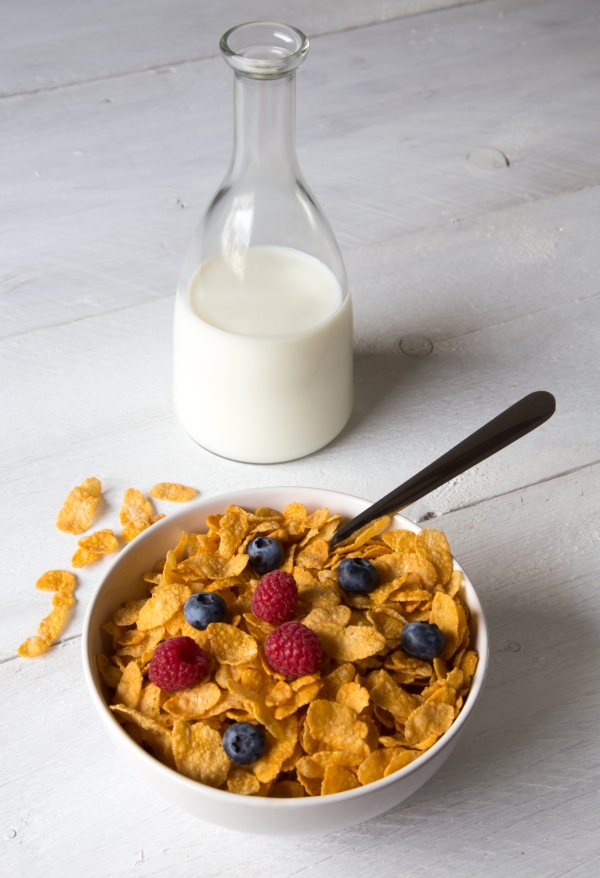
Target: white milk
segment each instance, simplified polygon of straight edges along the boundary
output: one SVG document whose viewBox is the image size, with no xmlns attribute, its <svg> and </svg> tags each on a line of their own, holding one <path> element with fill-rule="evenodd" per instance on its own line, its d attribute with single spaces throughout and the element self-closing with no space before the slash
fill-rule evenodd
<svg viewBox="0 0 600 878">
<path fill-rule="evenodd" d="M 344 298 L 338 281 L 329 268 L 315 258 L 295 250 L 273 246 L 256 246 L 242 252 L 241 259 L 228 264 L 221 254 L 199 266 L 187 291 L 177 291 L 174 324 L 174 400 L 176 413 L 188 434 L 202 446 L 222 456 L 248 462 L 269 463 L 298 458 L 314 451 L 331 441 L 346 424 L 352 408 L 352 314 L 350 296 Z"/>
</svg>

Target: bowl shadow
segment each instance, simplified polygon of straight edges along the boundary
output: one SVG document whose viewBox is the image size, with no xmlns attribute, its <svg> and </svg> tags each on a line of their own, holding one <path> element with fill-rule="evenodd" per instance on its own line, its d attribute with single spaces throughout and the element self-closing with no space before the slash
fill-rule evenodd
<svg viewBox="0 0 600 878">
<path fill-rule="evenodd" d="M 490 638 L 490 661 L 486 683 L 463 739 L 442 769 L 420 790 L 387 814 L 354 829 L 365 833 L 377 826 L 395 833 L 419 819 L 430 823 L 432 815 L 436 816 L 439 831 L 450 830 L 462 816 L 472 811 L 475 801 L 482 804 L 515 796 L 515 789 L 530 789 L 533 784 L 544 788 L 549 776 L 559 774 L 569 763 L 568 753 L 581 743 L 586 720 L 582 707 L 597 690 L 595 670 L 600 659 L 600 640 L 595 622 L 565 599 L 552 607 L 518 603 L 509 596 L 486 607 Z M 595 734 L 594 717 L 587 711 L 590 737 Z"/>
</svg>

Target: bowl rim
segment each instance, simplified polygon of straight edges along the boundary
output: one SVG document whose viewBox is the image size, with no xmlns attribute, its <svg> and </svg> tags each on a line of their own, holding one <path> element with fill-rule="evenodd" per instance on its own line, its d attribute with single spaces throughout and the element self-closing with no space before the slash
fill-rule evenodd
<svg viewBox="0 0 600 878">
<path fill-rule="evenodd" d="M 471 715 L 482 691 L 488 669 L 489 659 L 488 625 L 483 607 L 475 588 L 469 577 L 453 555 L 454 568 L 462 573 L 465 581 L 473 591 L 475 608 L 470 605 L 471 612 L 476 608 L 478 620 L 479 660 L 467 698 L 458 716 L 436 743 L 408 765 L 384 778 L 354 789 L 328 795 L 287 799 L 237 795 L 226 790 L 217 789 L 188 778 L 160 762 L 130 737 L 109 709 L 103 696 L 97 687 L 92 669 L 89 645 L 92 619 L 96 603 L 109 577 L 127 555 L 144 541 L 149 541 L 161 530 L 176 523 L 178 517 L 183 518 L 207 505 L 221 500 L 227 504 L 236 501 L 242 508 L 244 497 L 258 493 L 281 495 L 291 492 L 335 495 L 369 505 L 373 502 L 345 492 L 304 486 L 264 486 L 202 497 L 158 522 L 143 532 L 117 555 L 98 583 L 88 603 L 82 630 L 82 658 L 84 677 L 93 703 L 102 719 L 111 718 L 116 733 L 122 735 L 122 742 L 130 751 L 133 759 L 140 758 L 150 771 L 158 772 L 167 782 L 178 783 L 188 790 L 225 804 L 235 795 L 237 803 L 255 809 L 269 809 L 287 807 L 300 809 L 317 807 L 321 804 L 346 801 L 381 790 L 420 770 L 456 737 Z M 417 534 L 424 528 L 399 513 L 391 516 L 390 528 L 397 522 Z"/>
</svg>

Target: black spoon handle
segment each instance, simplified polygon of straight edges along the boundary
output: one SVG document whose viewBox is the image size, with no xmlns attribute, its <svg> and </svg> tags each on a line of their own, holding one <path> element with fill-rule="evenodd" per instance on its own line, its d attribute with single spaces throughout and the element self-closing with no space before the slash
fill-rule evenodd
<svg viewBox="0 0 600 878">
<path fill-rule="evenodd" d="M 537 391 L 526 396 L 489 422 L 403 484 L 361 513 L 340 529 L 330 541 L 331 548 L 344 541 L 360 528 L 379 517 L 399 511 L 525 435 L 549 419 L 555 411 L 556 403 L 554 396 L 547 391 Z"/>
</svg>

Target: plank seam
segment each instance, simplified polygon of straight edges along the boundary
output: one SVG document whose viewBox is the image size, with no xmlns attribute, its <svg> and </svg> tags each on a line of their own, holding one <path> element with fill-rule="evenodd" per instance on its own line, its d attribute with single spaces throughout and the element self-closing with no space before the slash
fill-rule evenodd
<svg viewBox="0 0 600 878">
<path fill-rule="evenodd" d="M 453 508 L 436 517 L 442 518 L 462 510 L 476 507 L 484 503 L 524 491 L 542 484 L 571 475 L 582 470 L 596 466 L 600 463 L 600 459 L 581 465 L 568 470 L 557 473 L 519 487 L 487 497 L 462 505 Z M 420 521 L 429 520 L 428 516 L 424 516 Z"/>
<path fill-rule="evenodd" d="M 165 61 L 159 64 L 147 66 L 112 74 L 108 74 L 56 85 L 4 94 L 0 94 L 0 102 L 23 97 L 35 96 L 97 83 L 107 82 L 117 79 L 123 79 L 129 76 L 143 75 L 167 68 L 176 68 L 218 58 L 220 53 L 216 52 L 211 54 L 202 55 L 176 61 Z M 341 34 L 407 19 L 445 12 L 457 8 L 495 2 L 495 0 L 463 0 L 463 2 L 457 2 L 449 6 L 400 15 L 390 18 L 375 20 L 361 24 L 316 33 L 310 36 L 311 41 L 332 35 Z"/>
<path fill-rule="evenodd" d="M 435 340 L 434 345 L 448 341 L 463 338 L 475 333 L 490 329 L 494 329 L 509 324 L 514 321 L 518 317 L 511 317 L 495 323 L 486 324 L 486 326 L 476 328 L 460 333 L 453 335 L 449 335 Z M 553 304 L 530 311 L 525 315 L 519 315 L 519 319 L 528 318 L 534 315 L 546 312 L 554 308 L 563 306 L 566 303 L 553 303 Z M 587 302 L 600 297 L 600 290 L 589 295 L 574 299 L 569 305 L 575 305 L 582 302 Z"/>
<path fill-rule="evenodd" d="M 82 634 L 78 634 L 67 637 L 58 640 L 52 644 L 48 651 L 60 645 L 74 640 L 81 639 Z M 21 655 L 16 654 L 0 660 L 0 665 L 8 663 L 17 659 L 21 658 Z"/>
</svg>

